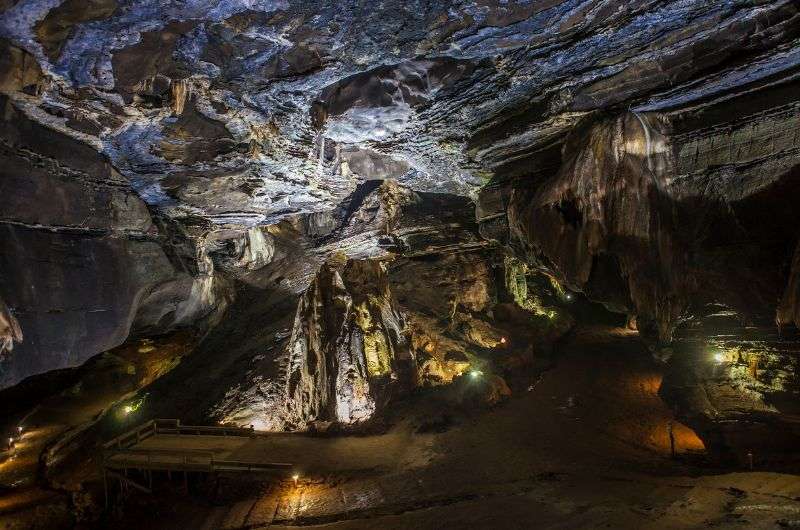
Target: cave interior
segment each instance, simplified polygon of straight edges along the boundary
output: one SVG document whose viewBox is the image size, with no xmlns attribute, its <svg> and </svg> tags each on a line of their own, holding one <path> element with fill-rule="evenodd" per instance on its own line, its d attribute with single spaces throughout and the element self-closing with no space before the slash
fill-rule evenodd
<svg viewBox="0 0 800 530">
<path fill-rule="evenodd" d="M 788 0 L 0 0 L 0 527 L 11 530 L 76 528 L 232 530 L 305 527 L 322 529 L 773 528 L 800 527 L 800 2 Z"/>
</svg>

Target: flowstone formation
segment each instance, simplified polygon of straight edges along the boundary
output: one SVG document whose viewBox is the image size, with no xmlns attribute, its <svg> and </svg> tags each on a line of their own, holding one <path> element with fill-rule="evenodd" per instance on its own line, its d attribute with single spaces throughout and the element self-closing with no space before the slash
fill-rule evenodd
<svg viewBox="0 0 800 530">
<path fill-rule="evenodd" d="M 334 422 L 349 424 L 369 419 L 391 396 L 391 386 L 409 386 L 413 384 L 414 358 L 407 343 L 403 318 L 389 289 L 386 267 L 381 261 L 351 260 L 340 254 L 334 256 L 324 264 L 306 291 L 300 298 L 285 353 L 286 359 L 276 379 L 265 379 L 260 372 L 253 380 L 254 386 L 244 392 L 251 396 L 254 390 L 258 395 L 246 400 L 235 392 L 226 396 L 223 407 L 218 411 L 225 414 L 224 421 L 276 430 L 288 427 L 303 428 L 310 422 Z"/>
<path fill-rule="evenodd" d="M 456 381 L 520 327 L 538 329 L 517 338 L 546 343 L 566 327 L 551 305 L 566 293 L 580 294 L 630 318 L 663 360 L 666 345 L 691 323 L 723 309 L 744 323 L 790 328 L 800 323 L 798 220 L 800 144 L 800 7 L 795 0 L 635 0 L 310 2 L 289 0 L 15 0 L 0 2 L 0 343 L 0 388 L 57 368 L 73 367 L 127 341 L 193 328 L 203 337 L 193 354 L 152 386 L 164 399 L 162 414 L 291 428 L 327 421 L 360 422 L 405 386 Z M 708 383 L 702 369 L 690 379 L 666 379 L 687 394 Z M 780 418 L 790 410 L 778 402 L 770 412 Z M 720 422 L 699 428 L 711 439 Z M 696 399 L 684 414 L 698 419 Z"/>
</svg>

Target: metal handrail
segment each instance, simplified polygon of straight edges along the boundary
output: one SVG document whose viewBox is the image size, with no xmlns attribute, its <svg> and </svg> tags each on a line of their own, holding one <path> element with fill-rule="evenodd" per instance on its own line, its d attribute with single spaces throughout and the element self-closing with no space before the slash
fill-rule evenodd
<svg viewBox="0 0 800 530">
<path fill-rule="evenodd" d="M 150 437 L 160 434 L 241 436 L 251 437 L 255 434 L 253 429 L 219 426 L 199 426 L 181 425 L 178 419 L 153 419 L 133 430 L 122 434 L 104 444 L 103 464 L 108 468 L 123 466 L 127 467 L 170 468 L 177 466 L 194 469 L 200 468 L 210 471 L 232 471 L 236 470 L 249 471 L 284 469 L 292 469 L 293 463 L 265 463 L 230 460 L 219 460 L 215 458 L 215 452 L 204 449 L 145 449 L 132 447 L 136 444 Z M 174 462 L 158 461 L 157 456 L 177 457 L 180 461 Z M 131 460 L 126 461 L 125 457 L 136 458 L 135 462 Z M 147 459 L 137 458 L 143 456 Z"/>
<path fill-rule="evenodd" d="M 214 452 L 209 450 L 203 449 L 185 448 L 187 449 L 147 449 L 128 448 L 124 449 L 111 449 L 107 451 L 107 454 L 113 455 L 122 455 L 126 454 L 139 455 L 149 454 L 172 455 L 182 455 L 187 453 L 192 454 L 213 457 Z"/>
<path fill-rule="evenodd" d="M 277 462 L 274 463 L 270 462 L 249 462 L 229 460 L 214 460 L 213 464 L 220 466 L 243 467 L 252 468 L 256 468 L 260 467 L 273 469 L 276 468 L 289 468 L 294 467 L 294 464 Z"/>
<path fill-rule="evenodd" d="M 153 419 L 133 430 L 122 434 L 105 443 L 103 448 L 110 449 L 115 447 L 119 449 L 130 446 L 152 436 L 159 434 L 180 434 L 236 436 L 253 436 L 256 432 L 251 428 L 230 427 L 222 426 L 200 426 L 182 425 L 178 419 Z"/>
</svg>

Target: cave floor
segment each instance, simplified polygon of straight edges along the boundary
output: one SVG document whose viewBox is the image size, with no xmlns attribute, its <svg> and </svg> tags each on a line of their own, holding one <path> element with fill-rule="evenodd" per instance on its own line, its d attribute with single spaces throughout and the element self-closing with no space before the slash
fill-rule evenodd
<svg viewBox="0 0 800 530">
<path fill-rule="evenodd" d="M 679 457 L 670 459 L 666 424 L 673 416 L 657 395 L 662 371 L 635 334 L 616 328 L 581 328 L 561 345 L 556 364 L 501 406 L 462 412 L 442 423 L 442 403 L 427 391 L 402 402 L 386 434 L 346 436 L 269 435 L 217 449 L 238 458 L 292 462 L 301 472 L 300 483 L 223 479 L 220 495 L 203 491 L 190 497 L 167 485 L 155 497 L 140 495 L 127 499 L 122 519 L 105 522 L 106 528 L 195 528 L 207 530 L 304 527 L 333 529 L 536 528 L 773 528 L 800 524 L 800 478 L 795 475 L 713 468 L 704 463 L 702 443 L 688 428 L 676 423 L 674 429 Z M 147 442 L 168 446 L 185 441 L 162 436 Z M 13 513 L 4 513 L 0 504 L 0 524 L 14 520 Z M 437 428 L 418 429 L 427 422 Z"/>
<path fill-rule="evenodd" d="M 688 428 L 676 423 L 675 430 L 679 458 L 670 460 L 666 425 L 672 415 L 657 395 L 661 371 L 634 334 L 618 329 L 587 328 L 575 333 L 563 347 L 558 363 L 525 392 L 499 407 L 458 418 L 445 432 L 415 433 L 409 418 L 436 412 L 433 405 L 417 402 L 405 404 L 415 412 L 399 422 L 386 434 L 371 436 L 317 437 L 279 434 L 239 448 L 244 452 L 262 449 L 279 461 L 292 461 L 304 471 L 297 487 L 287 481 L 276 487 L 255 488 L 221 506 L 183 500 L 158 527 L 237 528 L 279 528 L 301 526 L 330 529 L 407 528 L 676 528 L 725 527 L 772 528 L 800 523 L 800 478 L 792 475 L 712 469 L 702 466 L 702 443 Z"/>
</svg>

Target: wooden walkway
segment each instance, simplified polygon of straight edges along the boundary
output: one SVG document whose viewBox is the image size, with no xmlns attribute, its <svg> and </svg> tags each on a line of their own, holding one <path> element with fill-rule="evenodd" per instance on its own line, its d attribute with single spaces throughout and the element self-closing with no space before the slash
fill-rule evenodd
<svg viewBox="0 0 800 530">
<path fill-rule="evenodd" d="M 287 475 L 293 468 L 293 463 L 271 462 L 268 451 L 254 450 L 254 446 L 261 448 L 254 430 L 220 426 L 187 426 L 174 419 L 156 419 L 148 422 L 111 440 L 104 445 L 103 460 L 104 480 L 107 498 L 109 477 L 119 480 L 121 488 L 131 487 L 150 493 L 152 489 L 153 472 L 166 472 L 170 477 L 173 472 L 183 473 L 185 481 L 188 473 L 218 474 L 223 473 L 252 473 L 281 472 Z M 145 480 L 146 486 L 129 475 L 129 471 L 138 471 Z"/>
</svg>

